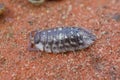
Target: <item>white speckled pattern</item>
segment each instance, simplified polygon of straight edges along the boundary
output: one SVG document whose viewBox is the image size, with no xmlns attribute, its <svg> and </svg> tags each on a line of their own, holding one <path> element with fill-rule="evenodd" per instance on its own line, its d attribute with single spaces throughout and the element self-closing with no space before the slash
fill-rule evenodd
<svg viewBox="0 0 120 80">
<path fill-rule="evenodd" d="M 34 36 L 34 43 L 36 47 L 37 48 L 41 50 L 41 51 L 50 52 L 57 53 L 71 51 L 75 51 L 75 50 L 87 48 L 89 46 L 94 42 L 96 38 L 95 35 L 94 35 L 88 31 L 82 28 L 72 27 L 58 27 L 60 28 L 56 28 L 40 31 L 42 32 L 37 32 Z"/>
<path fill-rule="evenodd" d="M 38 44 L 35 44 L 35 47 L 41 50 L 42 51 L 43 51 L 43 47 L 44 47 L 42 43 L 39 42 Z"/>
</svg>

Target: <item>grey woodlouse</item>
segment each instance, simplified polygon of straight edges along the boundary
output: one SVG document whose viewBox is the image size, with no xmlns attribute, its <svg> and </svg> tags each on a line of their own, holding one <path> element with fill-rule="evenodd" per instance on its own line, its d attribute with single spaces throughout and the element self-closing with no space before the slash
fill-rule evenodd
<svg viewBox="0 0 120 80">
<path fill-rule="evenodd" d="M 35 31 L 30 33 L 30 37 L 31 45 L 29 46 L 29 50 L 38 50 L 47 52 L 52 53 L 61 53 L 65 52 L 78 50 L 83 49 L 88 47 L 96 40 L 96 36 L 94 35 L 89 31 L 85 29 L 76 27 L 57 27 L 59 28 L 46 29 L 48 30 Z"/>
</svg>

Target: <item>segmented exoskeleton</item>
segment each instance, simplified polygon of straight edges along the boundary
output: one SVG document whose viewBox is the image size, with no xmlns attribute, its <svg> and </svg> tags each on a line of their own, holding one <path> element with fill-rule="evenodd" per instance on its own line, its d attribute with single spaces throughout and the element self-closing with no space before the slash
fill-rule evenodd
<svg viewBox="0 0 120 80">
<path fill-rule="evenodd" d="M 30 35 L 31 43 L 31 44 L 35 46 L 35 48 L 32 48 L 31 46 L 30 50 L 34 49 L 35 51 L 35 49 L 51 53 L 61 53 L 65 52 L 78 50 L 86 48 L 90 46 L 95 41 L 96 37 L 95 35 L 94 35 L 89 31 L 85 29 L 78 27 L 57 27 L 59 28 L 55 28 L 44 30 L 38 31 L 38 30 L 33 32 L 35 33 L 32 35 Z"/>
</svg>

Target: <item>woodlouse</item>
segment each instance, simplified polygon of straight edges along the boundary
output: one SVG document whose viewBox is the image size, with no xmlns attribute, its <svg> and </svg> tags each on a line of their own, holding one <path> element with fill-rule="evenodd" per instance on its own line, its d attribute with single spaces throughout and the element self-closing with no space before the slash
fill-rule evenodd
<svg viewBox="0 0 120 80">
<path fill-rule="evenodd" d="M 30 45 L 29 50 L 39 50 L 52 53 L 58 53 L 78 50 L 83 49 L 88 47 L 96 40 L 96 36 L 94 35 L 89 31 L 85 29 L 76 27 L 57 27 L 59 28 L 55 28 L 44 30 L 38 31 L 34 31 L 34 33 L 31 33 L 30 36 L 31 46 Z M 34 46 L 36 47 L 31 47 L 33 46 Z"/>
</svg>

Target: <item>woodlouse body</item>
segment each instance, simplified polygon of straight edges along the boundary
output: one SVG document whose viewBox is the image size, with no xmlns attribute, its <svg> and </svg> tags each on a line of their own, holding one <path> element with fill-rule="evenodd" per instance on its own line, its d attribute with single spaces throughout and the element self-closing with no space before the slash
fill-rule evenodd
<svg viewBox="0 0 120 80">
<path fill-rule="evenodd" d="M 33 45 L 34 43 L 35 47 L 36 48 L 42 51 L 48 52 L 59 53 L 63 52 L 72 51 L 78 50 L 86 48 L 92 44 L 95 40 L 96 39 L 95 35 L 94 35 L 90 32 L 87 30 L 82 28 L 72 27 L 61 27 L 57 28 L 54 28 L 46 30 L 39 31 L 35 31 L 33 38 L 33 42 L 31 41 Z"/>
</svg>

